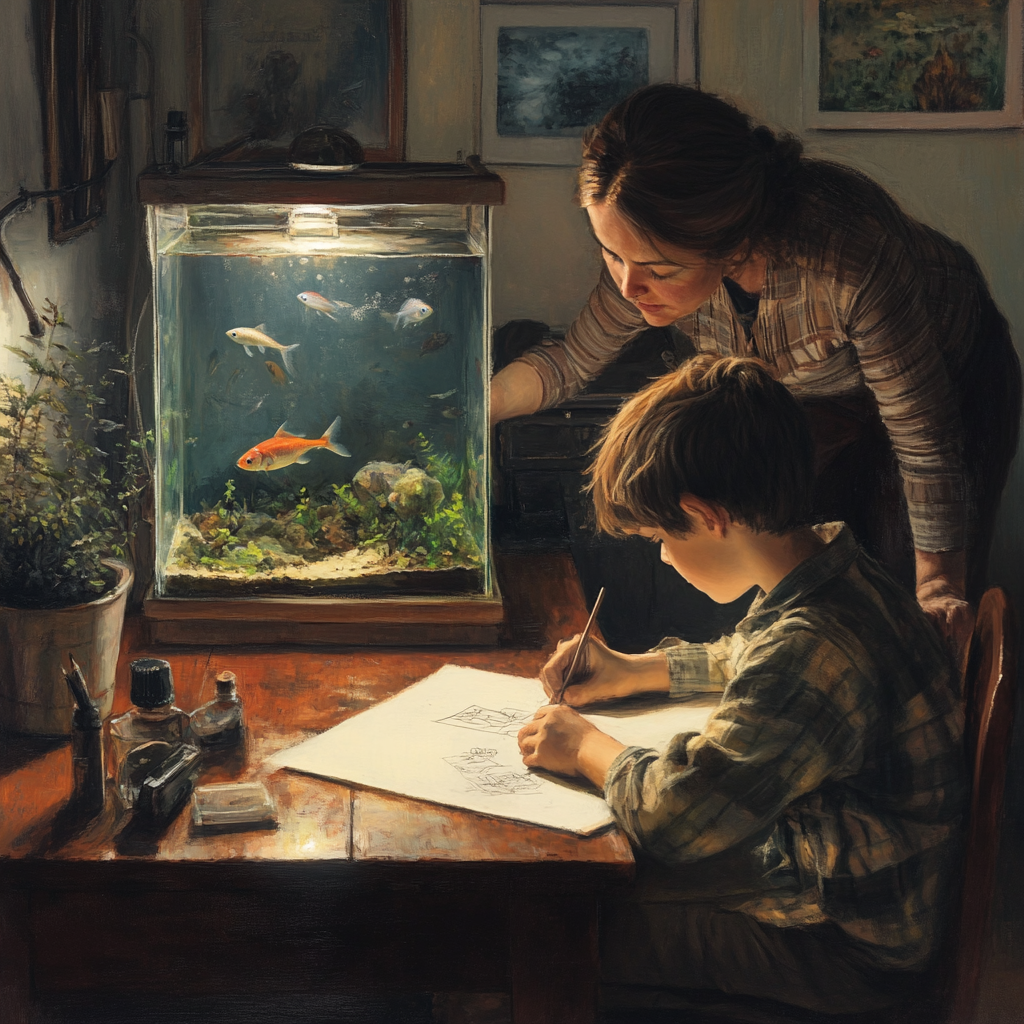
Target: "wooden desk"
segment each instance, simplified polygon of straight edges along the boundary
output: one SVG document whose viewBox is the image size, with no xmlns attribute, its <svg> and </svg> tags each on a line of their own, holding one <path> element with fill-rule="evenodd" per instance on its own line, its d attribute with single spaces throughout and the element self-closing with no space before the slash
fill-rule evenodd
<svg viewBox="0 0 1024 1024">
<path fill-rule="evenodd" d="M 114 712 L 128 705 L 128 661 L 149 652 L 172 662 L 178 705 L 189 710 L 212 698 L 217 671 L 235 670 L 248 724 L 248 748 L 242 755 L 207 768 L 201 782 L 262 778 L 278 802 L 278 829 L 196 837 L 184 812 L 161 832 L 146 831 L 121 811 L 110 794 L 103 814 L 84 828 L 69 818 L 65 802 L 71 786 L 69 743 L 10 739 L 0 756 L 0 1019 L 6 1024 L 29 1022 L 34 999 L 66 993 L 225 993 L 386 990 L 509 992 L 515 1024 L 570 1024 L 594 1019 L 597 975 L 597 894 L 632 877 L 633 861 L 627 841 L 616 830 L 586 838 L 344 786 L 282 770 L 271 774 L 262 764 L 267 755 L 300 741 L 400 690 L 448 662 L 534 675 L 557 639 L 582 629 L 587 611 L 568 555 L 504 556 L 499 563 L 502 586 L 515 611 L 507 646 L 488 649 L 245 649 L 245 624 L 239 624 L 239 648 L 141 649 L 139 622 L 127 623 Z"/>
</svg>

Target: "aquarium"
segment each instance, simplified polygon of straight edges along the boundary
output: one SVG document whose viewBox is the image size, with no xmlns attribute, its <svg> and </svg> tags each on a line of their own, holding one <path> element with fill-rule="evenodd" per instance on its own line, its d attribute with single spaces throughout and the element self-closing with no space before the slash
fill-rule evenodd
<svg viewBox="0 0 1024 1024">
<path fill-rule="evenodd" d="M 155 283 L 156 359 L 156 596 L 203 598 L 433 596 L 489 596 L 487 383 L 489 347 L 487 206 L 432 204 L 165 203 L 148 206 Z"/>
</svg>

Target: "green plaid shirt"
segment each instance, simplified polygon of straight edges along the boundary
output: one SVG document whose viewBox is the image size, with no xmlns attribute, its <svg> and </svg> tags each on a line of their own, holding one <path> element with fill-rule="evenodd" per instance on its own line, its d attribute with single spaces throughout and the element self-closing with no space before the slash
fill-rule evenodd
<svg viewBox="0 0 1024 1024">
<path fill-rule="evenodd" d="M 943 923 L 955 871 L 967 791 L 962 739 L 963 711 L 954 672 L 944 647 L 912 597 L 865 555 L 843 523 L 816 527 L 829 546 L 797 567 L 768 594 L 760 594 L 734 634 L 710 645 L 665 641 L 673 696 L 721 691 L 721 700 L 702 733 L 679 734 L 664 753 L 633 747 L 622 752 L 608 770 L 604 796 L 632 842 L 665 863 L 686 865 L 774 830 L 764 848 L 767 875 L 780 881 L 735 908 L 777 927 L 833 921 L 890 967 L 921 968 L 935 947 Z"/>
</svg>

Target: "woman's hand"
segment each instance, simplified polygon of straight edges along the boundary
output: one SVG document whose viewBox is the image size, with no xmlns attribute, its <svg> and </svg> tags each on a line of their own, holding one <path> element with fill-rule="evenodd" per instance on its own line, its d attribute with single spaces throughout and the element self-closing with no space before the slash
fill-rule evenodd
<svg viewBox="0 0 1024 1024">
<path fill-rule="evenodd" d="M 602 789 L 608 768 L 625 746 L 598 729 L 573 709 L 564 705 L 546 705 L 539 709 L 532 720 L 522 727 L 518 734 L 518 741 L 524 764 L 530 767 L 537 767 L 568 776 L 583 775 Z"/>
<path fill-rule="evenodd" d="M 627 655 L 611 650 L 601 641 L 591 636 L 581 651 L 574 674 L 575 683 L 566 687 L 562 699 L 571 706 L 583 706 L 596 702 L 621 698 L 644 692 L 669 692 L 667 660 L 661 651 L 638 655 Z M 580 638 L 578 634 L 572 638 L 559 642 L 555 652 L 541 670 L 540 679 L 549 698 L 557 699 Z"/>
<path fill-rule="evenodd" d="M 946 552 L 915 552 L 917 582 L 916 595 L 920 605 L 948 645 L 958 667 L 963 671 L 975 620 L 975 611 L 965 599 L 965 554 L 962 550 Z"/>
<path fill-rule="evenodd" d="M 920 605 L 937 629 L 952 652 L 955 664 L 962 670 L 975 623 L 975 611 L 963 597 L 940 581 L 934 580 L 917 588 L 917 597 Z"/>
</svg>

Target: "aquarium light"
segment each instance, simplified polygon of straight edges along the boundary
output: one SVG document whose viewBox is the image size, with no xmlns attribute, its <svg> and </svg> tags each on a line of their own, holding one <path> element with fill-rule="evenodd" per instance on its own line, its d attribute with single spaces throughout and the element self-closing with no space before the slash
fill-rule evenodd
<svg viewBox="0 0 1024 1024">
<path fill-rule="evenodd" d="M 330 207 L 320 206 L 297 206 L 289 212 L 289 234 L 296 236 L 317 236 L 338 237 L 339 233 L 337 216 L 337 212 Z"/>
</svg>

